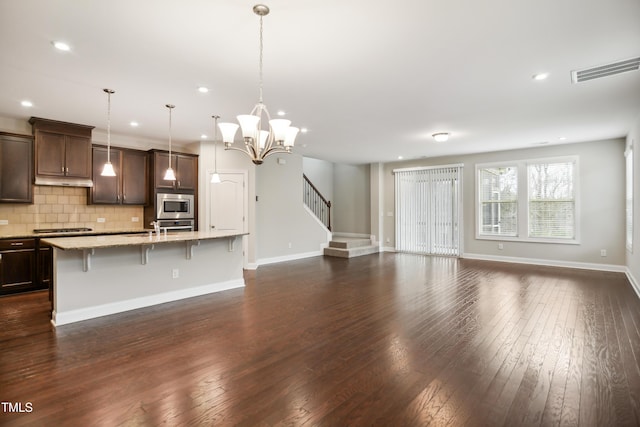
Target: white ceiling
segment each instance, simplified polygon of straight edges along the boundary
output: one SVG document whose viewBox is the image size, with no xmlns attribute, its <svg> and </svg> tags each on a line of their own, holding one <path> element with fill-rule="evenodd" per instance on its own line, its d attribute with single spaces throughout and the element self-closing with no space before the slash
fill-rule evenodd
<svg viewBox="0 0 640 427">
<path fill-rule="evenodd" d="M 624 137 L 640 114 L 640 72 L 635 71 L 578 84 L 571 84 L 570 71 L 640 56 L 640 0 L 540 0 L 532 3 L 509 0 L 464 1 L 400 0 L 393 2 L 350 0 L 269 0 L 270 14 L 264 18 L 264 100 L 272 115 L 281 108 L 295 125 L 309 128 L 308 134 L 298 136 L 295 151 L 305 156 L 343 163 L 363 163 L 498 150 L 526 147 L 543 142 L 554 144 Z M 173 103 L 173 139 L 180 144 L 196 141 L 213 132 L 211 114 L 219 114 L 223 121 L 235 121 L 236 114 L 247 114 L 258 98 L 258 17 L 251 12 L 256 0 L 1 0 L 0 5 L 0 116 L 24 119 L 35 116 L 106 128 L 106 96 L 101 89 L 112 88 L 112 133 L 144 139 L 168 140 L 167 103 Z M 51 47 L 54 40 L 65 40 L 73 49 L 65 54 Z M 448 143 L 436 143 L 429 135 L 443 131 L 452 133 Z M 533 81 L 533 73 L 549 72 L 547 81 Z M 33 102 L 33 108 L 20 107 L 24 98 Z M 205 95 L 196 90 L 201 84 L 211 88 Z M 129 127 L 131 119 L 140 122 L 138 129 Z"/>
</svg>

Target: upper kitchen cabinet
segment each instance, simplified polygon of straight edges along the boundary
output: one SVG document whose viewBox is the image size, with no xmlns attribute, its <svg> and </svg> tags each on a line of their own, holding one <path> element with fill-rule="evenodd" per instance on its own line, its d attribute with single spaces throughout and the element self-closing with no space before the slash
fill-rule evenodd
<svg viewBox="0 0 640 427">
<path fill-rule="evenodd" d="M 92 153 L 91 146 L 91 140 L 92 126 L 74 124 L 33 117 L 29 121 L 33 128 L 35 151 L 35 184 L 46 185 L 69 185 L 90 187 L 92 185 L 91 176 L 92 171 L 91 160 Z"/>
<path fill-rule="evenodd" d="M 176 177 L 175 181 L 164 180 L 164 174 L 169 165 L 169 156 L 168 152 L 152 150 L 154 178 L 154 184 L 155 189 L 168 189 L 186 191 L 195 191 L 197 187 L 198 165 L 198 155 L 179 153 L 173 153 L 171 157 L 171 165 L 174 170 Z"/>
<path fill-rule="evenodd" d="M 123 148 L 111 148 L 110 159 L 116 173 L 116 177 L 100 176 L 108 156 L 106 147 L 93 145 L 93 187 L 89 189 L 89 202 L 93 204 L 143 205 L 147 204 L 148 153 L 143 151 Z"/>
<path fill-rule="evenodd" d="M 33 199 L 32 185 L 33 175 L 33 142 L 32 138 L 28 136 L 5 133 L 0 133 L 0 202 L 17 203 L 32 203 Z"/>
</svg>

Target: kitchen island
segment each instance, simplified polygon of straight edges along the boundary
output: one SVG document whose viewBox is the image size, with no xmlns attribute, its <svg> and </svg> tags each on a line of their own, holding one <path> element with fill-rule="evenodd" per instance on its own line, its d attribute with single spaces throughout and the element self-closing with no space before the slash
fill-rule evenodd
<svg viewBox="0 0 640 427">
<path fill-rule="evenodd" d="M 43 243 L 49 244 L 54 248 L 53 261 L 52 323 L 57 326 L 93 318 L 244 286 L 243 272 L 242 237 L 245 233 L 217 231 L 183 232 L 49 238 L 42 239 Z"/>
</svg>

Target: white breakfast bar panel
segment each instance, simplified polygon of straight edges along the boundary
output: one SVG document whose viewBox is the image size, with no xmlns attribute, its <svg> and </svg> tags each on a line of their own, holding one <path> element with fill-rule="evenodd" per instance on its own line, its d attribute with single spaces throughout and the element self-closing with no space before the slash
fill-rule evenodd
<svg viewBox="0 0 640 427">
<path fill-rule="evenodd" d="M 57 326 L 149 306 L 245 286 L 243 275 L 242 234 L 219 232 L 196 232 L 173 232 L 168 235 L 145 235 L 86 236 L 43 239 L 44 243 L 52 245 L 54 249 L 54 273 L 52 323 Z"/>
</svg>

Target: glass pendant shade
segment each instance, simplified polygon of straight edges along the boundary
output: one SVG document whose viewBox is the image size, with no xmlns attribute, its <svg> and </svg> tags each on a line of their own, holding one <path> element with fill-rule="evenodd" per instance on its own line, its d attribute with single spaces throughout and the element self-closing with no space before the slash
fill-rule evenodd
<svg viewBox="0 0 640 427">
<path fill-rule="evenodd" d="M 227 145 L 233 144 L 235 137 L 235 135 L 240 125 L 233 123 L 219 123 L 218 126 L 222 134 L 223 142 Z"/>
<path fill-rule="evenodd" d="M 295 139 L 299 131 L 299 128 L 295 127 L 288 127 L 286 132 L 286 136 L 284 142 L 284 146 L 289 149 L 294 146 Z"/>
<path fill-rule="evenodd" d="M 220 183 L 221 181 L 220 177 L 218 173 L 213 173 L 211 177 L 211 183 Z"/>
<path fill-rule="evenodd" d="M 112 177 L 116 176 L 115 171 L 111 162 L 108 162 L 104 164 L 103 169 L 101 173 L 101 176 L 107 176 Z"/>
<path fill-rule="evenodd" d="M 174 171 L 170 166 L 166 171 L 164 176 L 164 180 L 176 181 L 176 177 Z"/>
<path fill-rule="evenodd" d="M 278 144 L 282 144 L 286 137 L 287 130 L 291 124 L 291 120 L 281 119 L 273 119 L 269 121 L 269 123 L 274 135 L 274 139 Z"/>
<path fill-rule="evenodd" d="M 260 117 L 253 115 L 238 115 L 237 118 L 240 125 L 242 131 L 243 137 L 246 141 L 249 138 L 255 139 L 256 133 L 258 128 L 258 124 L 260 121 Z"/>
</svg>

